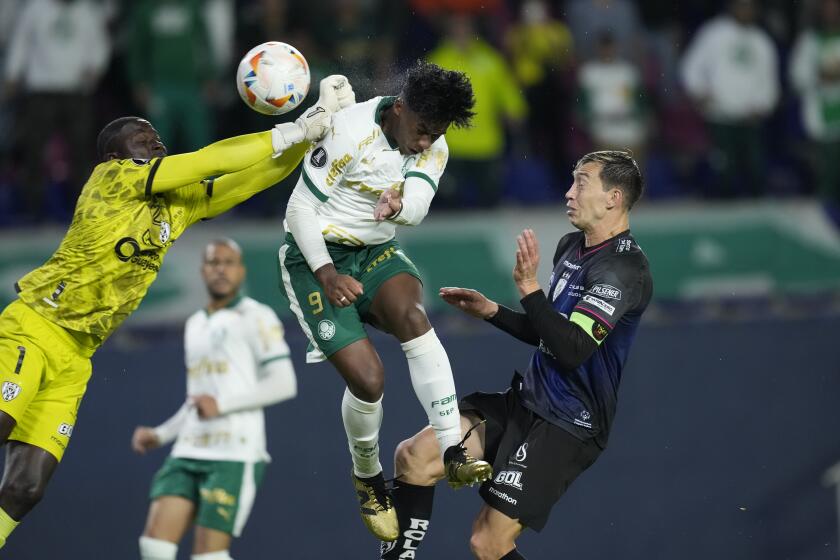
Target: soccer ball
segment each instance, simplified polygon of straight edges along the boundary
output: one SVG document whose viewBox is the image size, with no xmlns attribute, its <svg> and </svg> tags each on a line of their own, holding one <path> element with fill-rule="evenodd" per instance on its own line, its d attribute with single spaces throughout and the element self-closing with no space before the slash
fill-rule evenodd
<svg viewBox="0 0 840 560">
<path fill-rule="evenodd" d="M 307 95 L 310 85 L 310 72 L 308 64 L 302 54 L 292 46 L 281 42 L 271 41 L 259 45 L 250 50 L 240 61 L 237 72 L 237 89 L 242 100 L 251 108 L 260 113 L 268 115 L 281 115 L 298 107 Z"/>
</svg>

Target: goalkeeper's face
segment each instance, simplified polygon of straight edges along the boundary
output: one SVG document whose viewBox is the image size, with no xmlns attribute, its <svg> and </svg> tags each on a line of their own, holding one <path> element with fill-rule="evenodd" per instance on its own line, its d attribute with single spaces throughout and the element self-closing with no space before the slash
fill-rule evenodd
<svg viewBox="0 0 840 560">
<path fill-rule="evenodd" d="M 446 132 L 450 123 L 437 123 L 427 122 L 423 119 L 405 103 L 400 99 L 396 99 L 393 108 L 396 124 L 393 130 L 393 135 L 398 145 L 400 153 L 404 155 L 418 154 L 430 148 L 435 141 Z"/>
<path fill-rule="evenodd" d="M 167 150 L 155 128 L 147 120 L 139 119 L 125 125 L 120 134 L 123 140 L 122 145 L 124 150 L 121 159 L 126 159 L 131 158 L 148 160 L 157 157 L 161 157 L 167 155 Z"/>
<path fill-rule="evenodd" d="M 202 276 L 206 285 L 208 293 L 212 299 L 217 300 L 225 299 L 233 296 L 238 292 L 245 277 L 245 268 L 242 262 L 241 253 L 235 248 L 225 243 L 214 242 L 208 245 L 205 250 L 202 266 Z"/>
</svg>

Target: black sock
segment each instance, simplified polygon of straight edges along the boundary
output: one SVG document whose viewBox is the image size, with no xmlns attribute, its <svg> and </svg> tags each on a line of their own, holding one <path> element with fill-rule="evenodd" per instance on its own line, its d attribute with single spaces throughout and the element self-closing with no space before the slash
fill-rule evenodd
<svg viewBox="0 0 840 560">
<path fill-rule="evenodd" d="M 514 548 L 499 560 L 528 560 L 518 552 L 517 548 Z"/>
<path fill-rule="evenodd" d="M 395 542 L 381 542 L 380 555 L 381 560 L 397 560 L 403 552 L 417 550 L 428 529 L 433 508 L 434 486 L 420 486 L 404 483 L 397 480 L 392 494 L 394 506 L 396 510 L 401 534 Z"/>
</svg>

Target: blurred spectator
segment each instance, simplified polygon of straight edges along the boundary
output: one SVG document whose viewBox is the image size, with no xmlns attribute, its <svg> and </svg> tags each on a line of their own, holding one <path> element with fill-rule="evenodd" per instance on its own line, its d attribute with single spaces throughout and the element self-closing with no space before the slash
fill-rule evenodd
<svg viewBox="0 0 840 560">
<path fill-rule="evenodd" d="M 762 138 L 762 127 L 777 104 L 779 96 L 779 82 L 776 51 L 769 35 L 757 25 L 758 8 L 754 0 L 731 0 L 728 11 L 701 26 L 683 58 L 682 69 L 684 85 L 704 116 L 714 145 L 710 163 L 717 177 L 716 190 L 708 194 L 720 196 L 753 195 L 761 194 L 766 179 L 764 173 L 765 156 Z"/>
<path fill-rule="evenodd" d="M 580 68 L 578 77 L 579 95 L 579 109 L 583 123 L 596 150 L 609 149 L 631 149 L 636 160 L 640 161 L 643 157 L 647 135 L 646 110 L 640 72 L 635 66 L 618 55 L 614 38 L 610 32 L 602 32 L 599 42 L 597 58 L 586 62 Z"/>
<path fill-rule="evenodd" d="M 617 51 L 622 57 L 637 61 L 640 55 L 640 42 L 643 34 L 637 7 L 632 0 L 569 0 L 567 4 L 566 19 L 574 38 L 575 50 L 581 60 L 588 60 L 597 57 L 598 39 L 604 31 L 610 32 L 614 38 Z"/>
<path fill-rule="evenodd" d="M 819 195 L 832 207 L 835 220 L 840 219 L 840 0 L 820 0 L 816 16 L 807 30 L 802 32 L 795 43 L 790 64 L 790 77 L 795 89 L 802 95 L 802 114 L 806 132 L 817 147 L 813 152 Z"/>
<path fill-rule="evenodd" d="M 211 142 L 210 117 L 208 101 L 213 94 L 216 76 L 213 52 L 201 0 L 140 0 L 134 4 L 129 23 L 128 71 L 136 102 L 155 125 L 162 139 L 176 152 L 195 150 Z"/>
<path fill-rule="evenodd" d="M 18 148 L 22 154 L 22 176 L 20 180 L 24 211 L 30 218 L 43 217 L 45 210 L 47 180 L 72 186 L 66 196 L 50 196 L 50 204 L 69 204 L 83 184 L 93 157 L 89 150 L 92 143 L 92 95 L 110 57 L 110 40 L 106 30 L 105 11 L 91 0 L 32 0 L 25 4 L 14 27 L 5 64 L 5 97 L 19 101 L 17 125 Z M 46 165 L 47 161 L 51 167 L 48 175 Z"/>
<path fill-rule="evenodd" d="M 565 24 L 551 16 L 547 3 L 543 0 L 526 0 L 521 7 L 520 19 L 511 26 L 506 36 L 506 44 L 512 60 L 513 69 L 519 83 L 523 88 L 530 109 L 527 122 L 531 152 L 559 167 L 564 167 L 564 143 L 568 126 L 567 109 L 570 97 L 566 84 L 572 61 L 573 45 L 571 33 Z"/>
<path fill-rule="evenodd" d="M 387 77 L 393 54 L 392 39 L 388 22 L 381 21 L 379 3 L 371 0 L 332 0 L 324 4 L 315 21 L 324 20 L 332 20 L 329 26 L 313 26 L 312 30 L 318 43 L 330 54 L 335 71 L 346 75 L 351 81 L 359 99 L 367 99 L 374 96 L 377 89 L 376 85 Z"/>
<path fill-rule="evenodd" d="M 476 100 L 473 127 L 462 129 L 450 128 L 446 135 L 450 153 L 450 159 L 438 195 L 444 203 L 484 207 L 497 206 L 501 196 L 502 158 L 505 147 L 505 122 L 511 126 L 515 135 L 522 137 L 522 122 L 527 112 L 527 106 L 510 69 L 501 54 L 477 34 L 473 19 L 467 15 L 453 15 L 448 22 L 448 32 L 441 42 L 427 57 L 430 61 L 446 68 L 465 72 L 471 80 Z"/>
</svg>

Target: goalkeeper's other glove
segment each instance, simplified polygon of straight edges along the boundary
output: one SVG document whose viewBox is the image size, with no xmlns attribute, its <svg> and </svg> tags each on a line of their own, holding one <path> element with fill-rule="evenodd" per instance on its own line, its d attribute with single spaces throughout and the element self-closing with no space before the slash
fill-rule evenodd
<svg viewBox="0 0 840 560">
<path fill-rule="evenodd" d="M 341 75 L 331 75 L 320 81 L 320 95 L 317 103 L 306 111 L 294 123 L 283 123 L 276 125 L 272 131 L 273 157 L 277 157 L 288 148 L 303 141 L 316 142 L 322 139 L 330 128 L 331 124 L 332 113 L 355 103 L 355 94 L 347 78 Z"/>
</svg>

